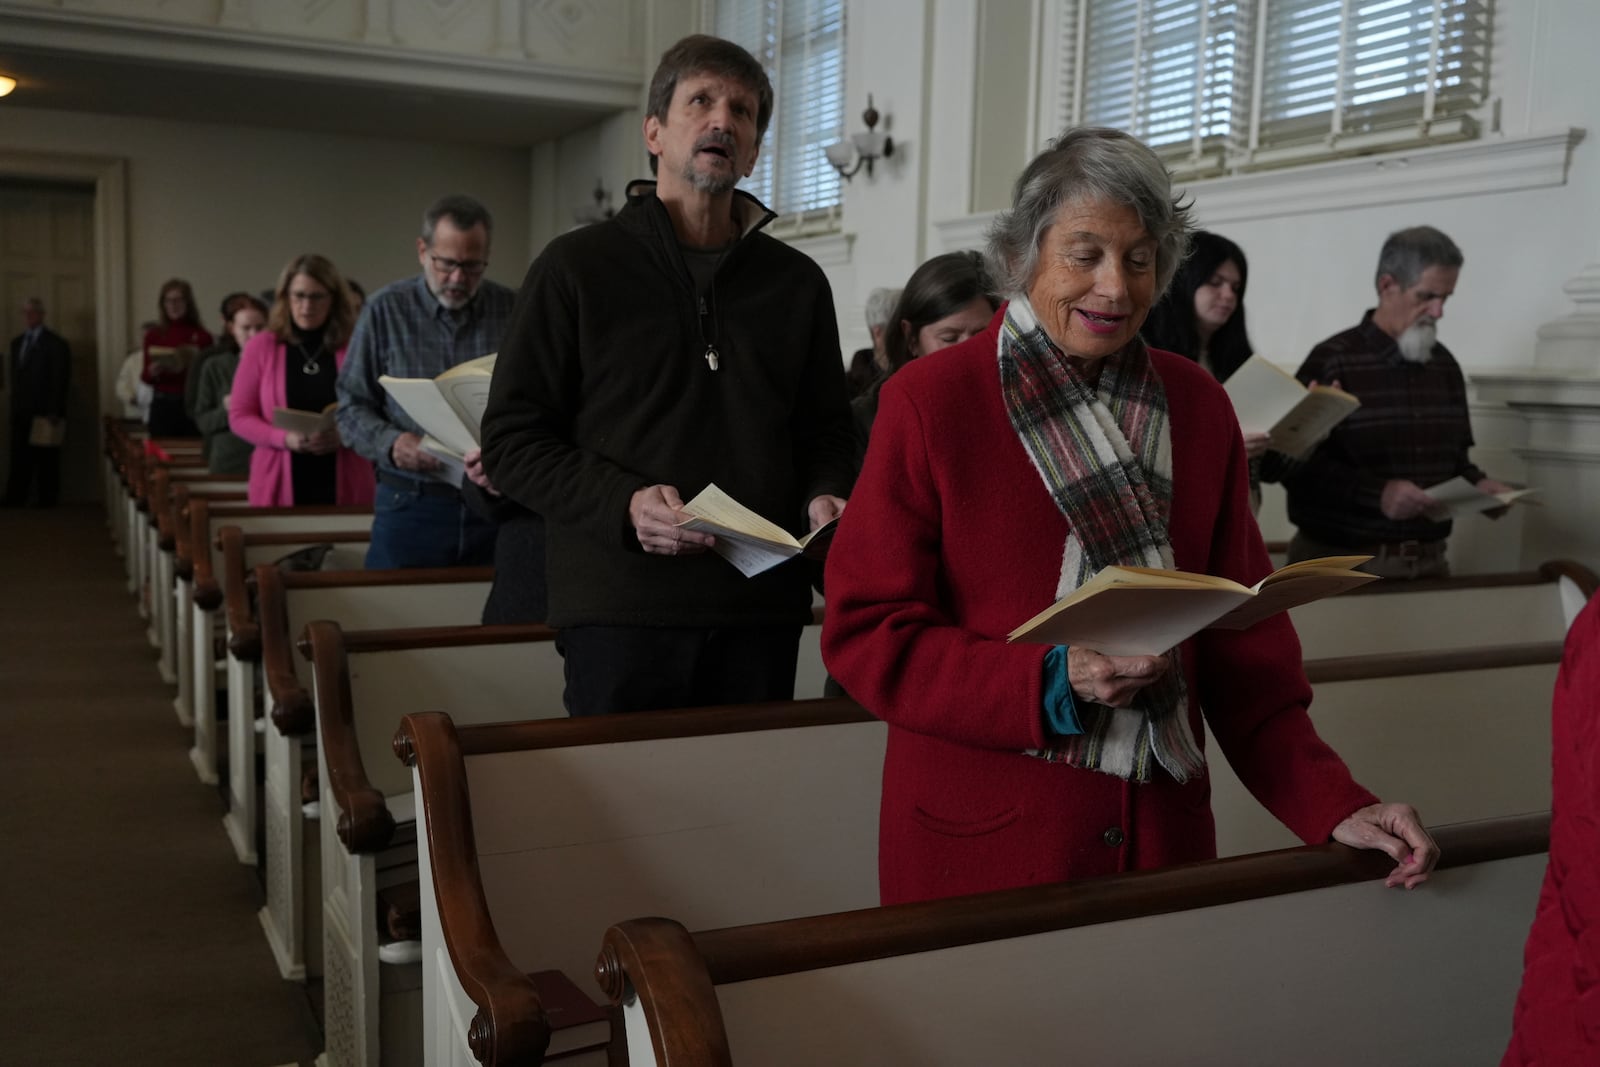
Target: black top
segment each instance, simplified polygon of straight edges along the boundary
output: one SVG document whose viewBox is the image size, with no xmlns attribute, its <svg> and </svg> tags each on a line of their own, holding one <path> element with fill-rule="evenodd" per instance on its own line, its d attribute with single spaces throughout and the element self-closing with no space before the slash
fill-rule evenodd
<svg viewBox="0 0 1600 1067">
<path fill-rule="evenodd" d="M 335 402 L 336 355 L 325 347 L 323 330 L 301 331 L 296 327 L 293 340 L 288 342 L 284 364 L 286 407 L 303 411 L 318 412 Z M 292 499 L 296 506 L 331 505 L 336 503 L 337 481 L 337 452 L 319 455 L 297 452 L 291 454 Z"/>
<path fill-rule="evenodd" d="M 551 625 L 721 626 L 805 622 L 813 599 L 805 569 L 789 563 L 749 579 L 712 553 L 673 558 L 644 554 L 627 515 L 632 493 L 653 484 L 674 485 L 686 501 L 712 481 L 736 500 L 795 533 L 806 532 L 806 504 L 820 493 L 847 496 L 854 477 L 855 452 L 831 291 L 820 268 L 805 255 L 757 230 L 772 216 L 750 196 L 734 194 L 744 234 L 722 258 L 704 318 L 692 276 L 665 209 L 650 183 L 634 183 L 626 206 L 611 220 L 556 237 L 531 266 L 501 347 L 483 425 L 484 456 L 489 475 L 504 494 L 545 517 L 549 556 L 561 562 L 548 571 Z M 720 356 L 714 371 L 703 356 L 712 337 Z"/>
</svg>

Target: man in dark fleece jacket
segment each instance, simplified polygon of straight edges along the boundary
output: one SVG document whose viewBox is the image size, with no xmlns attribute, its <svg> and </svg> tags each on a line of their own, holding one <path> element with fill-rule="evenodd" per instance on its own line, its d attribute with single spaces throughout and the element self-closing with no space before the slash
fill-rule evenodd
<svg viewBox="0 0 1600 1067">
<path fill-rule="evenodd" d="M 681 504 L 710 483 L 795 534 L 817 527 L 841 513 L 854 475 L 850 418 L 831 293 L 821 270 L 805 256 L 759 231 L 774 215 L 735 185 L 751 173 L 773 106 L 771 85 L 759 64 L 742 48 L 715 38 L 694 35 L 668 49 L 653 79 L 643 133 L 658 180 L 630 184 L 626 206 L 613 218 L 552 240 L 529 270 L 499 354 L 483 429 L 485 467 L 496 488 L 548 520 L 549 623 L 559 629 L 567 663 L 566 707 L 574 715 L 792 698 L 800 628 L 810 619 L 810 574 L 794 560 L 749 579 L 710 551 L 712 537 L 680 529 Z"/>
</svg>

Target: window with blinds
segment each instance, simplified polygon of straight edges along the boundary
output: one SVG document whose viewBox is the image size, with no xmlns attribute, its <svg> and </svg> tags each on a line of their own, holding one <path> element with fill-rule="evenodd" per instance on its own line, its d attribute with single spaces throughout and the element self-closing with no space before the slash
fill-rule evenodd
<svg viewBox="0 0 1600 1067">
<path fill-rule="evenodd" d="M 1162 153 L 1176 172 L 1191 176 L 1328 158 L 1351 152 L 1475 136 L 1471 113 L 1487 99 L 1492 0 L 1059 0 L 1057 126 L 1107 125 L 1133 132 Z"/>
<path fill-rule="evenodd" d="M 840 203 L 841 178 L 825 157 L 825 147 L 843 138 L 845 16 L 844 0 L 716 0 L 715 33 L 746 48 L 765 66 L 776 96 L 774 113 L 754 171 L 742 186 L 777 212 L 792 216 L 830 208 Z"/>
</svg>

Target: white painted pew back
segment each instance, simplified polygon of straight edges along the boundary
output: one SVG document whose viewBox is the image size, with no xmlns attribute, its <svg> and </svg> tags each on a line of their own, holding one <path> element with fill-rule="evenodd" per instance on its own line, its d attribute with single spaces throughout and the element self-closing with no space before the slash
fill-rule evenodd
<svg viewBox="0 0 1600 1067">
<path fill-rule="evenodd" d="M 668 913 L 696 926 L 728 925 L 874 905 L 877 900 L 877 816 L 886 725 L 869 722 L 466 757 L 475 835 L 484 886 L 502 943 L 515 964 L 528 971 L 557 967 L 573 977 L 588 975 L 600 933 L 619 915 Z"/>
<path fill-rule="evenodd" d="M 1345 760 L 1356 780 L 1383 799 L 1411 803 L 1431 826 L 1548 809 L 1550 802 L 1550 725 L 1548 712 L 1558 661 L 1534 665 L 1316 683 L 1310 713 L 1317 732 Z M 1220 857 L 1295 846 L 1300 841 L 1256 802 L 1232 772 L 1208 728 L 1206 746 Z"/>
<path fill-rule="evenodd" d="M 1291 609 L 1290 614 L 1307 659 L 1417 651 L 1436 651 L 1468 647 L 1561 640 L 1567 627 L 1562 584 L 1554 579 L 1537 583 L 1469 585 L 1466 579 L 1451 579 L 1443 584 L 1424 581 L 1413 583 L 1381 582 L 1365 587 L 1370 590 L 1325 599 Z M 1482 576 L 1486 582 L 1507 576 Z"/>
<path fill-rule="evenodd" d="M 1365 882 L 716 986 L 733 1064 L 773 1067 L 1073 1063 L 1196 1067 L 1281 1064 L 1316 1067 L 1387 1063 L 1444 1067 L 1495 1063 L 1506 1042 L 1519 978 L 1522 944 L 1537 898 L 1546 856 L 1535 854 L 1439 872 L 1427 889 L 1406 894 Z M 630 1026 L 630 1065 L 654 1064 L 648 1045 L 637 1046 Z"/>
</svg>

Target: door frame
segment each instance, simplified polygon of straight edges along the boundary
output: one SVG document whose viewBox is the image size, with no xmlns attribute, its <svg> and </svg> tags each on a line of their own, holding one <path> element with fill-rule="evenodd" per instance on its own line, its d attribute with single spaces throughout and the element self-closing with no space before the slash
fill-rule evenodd
<svg viewBox="0 0 1600 1067">
<path fill-rule="evenodd" d="M 23 151 L 0 147 L 0 178 L 63 181 L 92 185 L 94 198 L 93 231 L 95 262 L 94 295 L 96 311 L 96 340 L 98 347 L 98 410 L 101 415 L 121 410 L 114 391 L 118 373 L 130 345 L 128 310 L 127 167 L 125 158 Z"/>
</svg>

